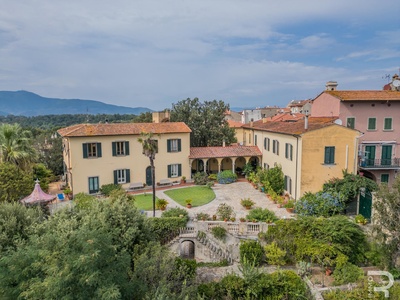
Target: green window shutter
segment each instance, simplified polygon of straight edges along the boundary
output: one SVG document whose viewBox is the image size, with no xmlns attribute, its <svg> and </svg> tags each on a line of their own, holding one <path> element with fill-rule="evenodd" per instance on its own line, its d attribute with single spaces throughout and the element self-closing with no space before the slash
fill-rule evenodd
<svg viewBox="0 0 400 300">
<path fill-rule="evenodd" d="M 181 139 L 176 140 L 178 141 L 178 150 L 180 153 L 181 149 Z"/>
<path fill-rule="evenodd" d="M 264 138 L 264 148 L 266 151 L 266 138 Z"/>
<path fill-rule="evenodd" d="M 114 175 L 114 184 L 118 184 L 117 171 L 118 170 L 115 170 L 113 171 Z"/>
<path fill-rule="evenodd" d="M 166 166 L 168 167 L 168 178 L 172 177 L 171 176 L 171 165 Z"/>
<path fill-rule="evenodd" d="M 267 151 L 270 151 L 270 140 L 271 139 L 267 138 Z"/>
<path fill-rule="evenodd" d="M 254 144 L 257 145 L 257 135 L 255 135 L 254 140 Z"/>
<path fill-rule="evenodd" d="M 289 157 L 289 153 L 288 148 L 289 144 L 287 142 L 285 145 L 285 158 L 288 158 Z"/>
<path fill-rule="evenodd" d="M 97 146 L 97 157 L 102 157 L 102 152 L 101 143 L 97 143 L 96 148 Z"/>
<path fill-rule="evenodd" d="M 387 130 L 391 130 L 392 128 L 392 118 L 385 118 L 384 123 L 384 129 Z"/>
<path fill-rule="evenodd" d="M 116 142 L 112 142 L 112 156 L 116 156 L 117 155 L 116 152 Z"/>
<path fill-rule="evenodd" d="M 288 188 L 287 186 L 288 178 L 285 174 L 284 179 L 284 190 L 286 190 L 287 192 Z"/>
<path fill-rule="evenodd" d="M 327 164 L 334 164 L 335 151 L 335 147 L 325 147 L 325 154 L 324 163 Z"/>
<path fill-rule="evenodd" d="M 167 152 L 171 152 L 171 141 L 169 138 L 167 141 Z"/>
<path fill-rule="evenodd" d="M 126 169 L 126 183 L 130 183 L 130 169 Z"/>
<path fill-rule="evenodd" d="M 351 118 L 347 118 L 347 127 L 350 128 L 354 129 L 355 127 L 355 118 L 353 117 L 349 117 Z"/>
<path fill-rule="evenodd" d="M 88 158 L 88 144 L 86 143 L 84 143 L 82 144 L 83 148 L 83 158 Z"/>
<path fill-rule="evenodd" d="M 178 176 L 181 176 L 182 174 L 182 168 L 181 164 L 178 164 Z"/>
<path fill-rule="evenodd" d="M 125 141 L 125 155 L 129 155 L 130 154 L 129 149 L 129 141 Z"/>
<path fill-rule="evenodd" d="M 371 130 L 376 130 L 376 118 L 369 118 L 368 121 L 368 129 Z"/>
<path fill-rule="evenodd" d="M 388 183 L 389 181 L 389 174 L 381 174 L 381 183 Z"/>
</svg>

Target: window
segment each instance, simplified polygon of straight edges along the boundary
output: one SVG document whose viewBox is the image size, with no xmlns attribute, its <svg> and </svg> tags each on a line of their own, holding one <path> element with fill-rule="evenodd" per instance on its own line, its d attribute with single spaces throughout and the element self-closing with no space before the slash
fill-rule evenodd
<svg viewBox="0 0 400 300">
<path fill-rule="evenodd" d="M 120 184 L 129 183 L 130 181 L 130 170 L 128 169 L 121 169 L 119 170 L 115 170 L 114 173 L 114 184 Z"/>
<path fill-rule="evenodd" d="M 251 144 L 251 134 L 249 132 L 249 144 Z"/>
<path fill-rule="evenodd" d="M 124 156 L 129 155 L 129 142 L 127 141 L 120 141 L 116 142 L 112 142 L 112 155 L 115 156 Z"/>
<path fill-rule="evenodd" d="M 268 138 L 264 138 L 264 149 L 268 151 L 270 151 L 270 139 Z"/>
<path fill-rule="evenodd" d="M 285 175 L 284 180 L 284 190 L 286 190 L 290 195 L 292 192 L 292 181 L 290 177 Z"/>
<path fill-rule="evenodd" d="M 333 146 L 327 146 L 329 147 L 325 147 L 325 151 L 324 164 L 334 164 L 335 162 L 335 147 Z"/>
<path fill-rule="evenodd" d="M 177 177 L 181 176 L 181 164 L 170 164 L 172 165 L 168 165 L 168 176 L 169 178 L 173 177 Z"/>
<path fill-rule="evenodd" d="M 292 160 L 293 146 L 291 144 L 287 143 L 285 145 L 285 158 L 290 159 L 288 160 Z"/>
<path fill-rule="evenodd" d="M 388 183 L 389 181 L 389 174 L 381 174 L 381 183 Z"/>
<path fill-rule="evenodd" d="M 273 140 L 273 153 L 276 153 L 274 154 L 279 155 L 279 141 L 277 140 Z"/>
<path fill-rule="evenodd" d="M 385 118 L 384 121 L 384 130 L 392 130 L 392 118 Z"/>
<path fill-rule="evenodd" d="M 355 118 L 353 117 L 348 117 L 347 120 L 347 127 L 350 128 L 354 129 L 355 127 Z"/>
<path fill-rule="evenodd" d="M 382 145 L 381 160 L 381 165 L 387 165 L 385 166 L 391 165 L 392 159 L 392 145 Z"/>
<path fill-rule="evenodd" d="M 254 139 L 254 143 L 257 147 L 257 135 L 255 135 Z"/>
<path fill-rule="evenodd" d="M 368 130 L 376 130 L 376 118 L 368 118 Z"/>
<path fill-rule="evenodd" d="M 167 151 L 170 152 L 180 152 L 181 150 L 181 139 L 168 139 L 167 142 Z"/>
<path fill-rule="evenodd" d="M 102 155 L 101 147 L 101 143 L 84 143 L 82 144 L 83 148 L 83 158 L 92 158 L 101 157 Z"/>
<path fill-rule="evenodd" d="M 89 177 L 88 180 L 89 190 L 89 194 L 99 193 L 99 177 L 95 176 L 97 177 Z"/>
</svg>

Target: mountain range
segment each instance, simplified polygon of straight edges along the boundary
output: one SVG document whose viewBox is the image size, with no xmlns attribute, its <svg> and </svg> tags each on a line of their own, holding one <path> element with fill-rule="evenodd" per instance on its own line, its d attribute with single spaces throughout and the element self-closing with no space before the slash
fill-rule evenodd
<svg viewBox="0 0 400 300">
<path fill-rule="evenodd" d="M 93 100 L 71 99 L 47 98 L 28 91 L 0 91 L 0 115 L 32 116 L 45 115 L 74 114 L 133 114 L 138 115 L 145 112 L 151 112 L 151 109 L 143 107 L 127 107 L 108 104 L 98 101 Z"/>
</svg>

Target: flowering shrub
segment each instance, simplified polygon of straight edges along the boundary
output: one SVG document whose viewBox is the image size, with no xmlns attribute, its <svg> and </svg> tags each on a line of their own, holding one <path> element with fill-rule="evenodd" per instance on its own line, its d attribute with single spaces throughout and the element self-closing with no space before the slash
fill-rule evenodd
<svg viewBox="0 0 400 300">
<path fill-rule="evenodd" d="M 296 202 L 295 209 L 296 213 L 303 216 L 321 216 L 328 217 L 334 215 L 339 214 L 343 212 L 345 208 L 345 202 L 341 198 L 338 193 L 332 191 L 330 192 L 319 192 L 315 194 L 308 192 Z"/>
<path fill-rule="evenodd" d="M 226 171 L 219 172 L 217 178 L 218 182 L 221 184 L 229 184 L 235 182 L 237 179 L 237 175 L 230 170 L 224 170 Z"/>
</svg>

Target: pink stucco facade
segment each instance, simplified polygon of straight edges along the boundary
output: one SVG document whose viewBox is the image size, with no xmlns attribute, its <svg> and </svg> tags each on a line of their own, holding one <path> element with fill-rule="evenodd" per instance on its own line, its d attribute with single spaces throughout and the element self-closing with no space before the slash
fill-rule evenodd
<svg viewBox="0 0 400 300">
<path fill-rule="evenodd" d="M 354 128 L 364 133 L 359 140 L 359 161 L 360 171 L 377 182 L 386 181 L 391 185 L 399 169 L 400 145 L 400 101 L 389 101 L 375 100 L 362 101 L 358 100 L 352 101 L 342 101 L 336 97 L 326 93 L 322 93 L 314 100 L 312 108 L 312 117 L 328 117 L 339 118 L 344 126 L 351 127 L 354 123 Z M 385 119 L 387 128 L 390 122 L 392 127 L 385 129 Z M 374 128 L 370 128 L 375 124 Z"/>
</svg>

